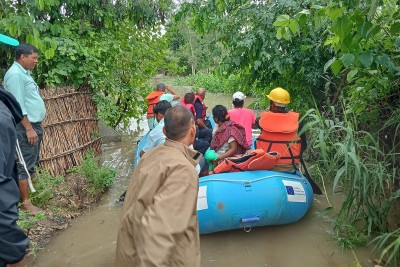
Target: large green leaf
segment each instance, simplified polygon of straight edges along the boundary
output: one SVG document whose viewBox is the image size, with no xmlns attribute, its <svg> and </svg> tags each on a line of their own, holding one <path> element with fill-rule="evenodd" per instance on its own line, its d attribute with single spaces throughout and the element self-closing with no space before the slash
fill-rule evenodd
<svg viewBox="0 0 400 267">
<path fill-rule="evenodd" d="M 358 25 L 357 31 L 359 35 L 363 37 L 364 39 L 368 39 L 368 33 L 373 26 L 373 24 L 369 21 L 367 21 L 363 23 Z"/>
<path fill-rule="evenodd" d="M 331 59 L 324 65 L 324 72 L 326 72 L 329 67 L 336 61 L 336 58 L 335 57 Z"/>
<path fill-rule="evenodd" d="M 353 54 L 344 54 L 340 59 L 345 67 L 348 68 L 353 64 L 355 57 Z"/>
<path fill-rule="evenodd" d="M 295 19 L 291 19 L 289 25 L 289 27 L 293 34 L 301 33 L 300 32 L 300 28 L 299 24 Z"/>
<path fill-rule="evenodd" d="M 332 63 L 331 68 L 333 73 L 336 75 L 339 73 L 342 67 L 342 62 L 340 60 L 336 60 L 336 61 Z"/>
<path fill-rule="evenodd" d="M 273 24 L 273 26 L 282 27 L 290 26 L 289 25 L 290 21 L 290 17 L 287 15 L 280 15 Z"/>
<path fill-rule="evenodd" d="M 394 68 L 394 66 L 392 61 L 388 55 L 386 54 L 382 54 L 384 55 L 380 55 L 376 57 L 376 62 L 384 67 L 389 68 L 387 69 L 393 70 Z"/>
<path fill-rule="evenodd" d="M 349 82 L 353 81 L 355 76 L 357 75 L 358 71 L 358 69 L 354 69 L 350 71 L 347 75 L 347 81 Z"/>
<path fill-rule="evenodd" d="M 369 68 L 371 65 L 373 61 L 373 54 L 369 51 L 361 53 L 358 56 L 358 58 L 361 63 L 364 67 Z"/>
<path fill-rule="evenodd" d="M 351 33 L 353 23 L 352 22 L 346 15 L 342 15 L 344 16 L 338 18 L 335 22 L 332 23 L 332 30 L 342 39 L 343 39 L 348 35 Z"/>
</svg>

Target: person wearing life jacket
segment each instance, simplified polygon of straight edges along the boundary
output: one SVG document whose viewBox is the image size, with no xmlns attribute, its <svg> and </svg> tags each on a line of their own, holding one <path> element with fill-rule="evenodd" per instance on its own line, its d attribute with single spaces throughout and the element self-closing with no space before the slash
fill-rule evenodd
<svg viewBox="0 0 400 267">
<path fill-rule="evenodd" d="M 299 113 L 287 110 L 287 106 L 290 102 L 290 94 L 284 89 L 279 87 L 272 90 L 267 96 L 270 100 L 270 105 L 269 109 L 259 115 L 261 116 L 256 121 L 256 122 L 261 130 L 261 134 L 256 141 L 256 149 L 262 149 L 267 152 L 275 152 L 279 153 L 280 157 L 277 161 L 276 166 L 271 170 L 286 172 L 291 172 L 296 170 L 299 168 L 302 152 L 306 147 L 305 134 L 300 137 L 298 135 L 299 123 Z"/>
<path fill-rule="evenodd" d="M 212 132 L 207 130 L 207 131 L 202 130 L 202 134 L 200 138 L 200 129 L 198 125 L 196 123 L 196 137 L 195 141 L 193 145 L 194 149 L 198 151 L 204 155 L 204 154 L 209 147 L 211 142 Z M 184 106 L 190 110 L 194 118 L 196 118 L 196 112 L 194 106 L 195 94 L 192 92 L 188 92 L 181 101 L 181 105 Z"/>
<path fill-rule="evenodd" d="M 195 96 L 194 103 L 194 107 L 196 115 L 196 124 L 198 128 L 197 134 L 197 138 L 200 139 L 207 141 L 209 143 L 211 143 L 212 135 L 212 131 L 210 122 L 206 119 L 206 112 L 207 108 L 204 102 L 204 101 L 206 94 L 206 90 L 203 88 L 199 88 L 196 93 Z M 197 150 L 196 147 L 195 145 L 195 149 Z M 206 124 L 208 123 L 209 125 Z"/>
<path fill-rule="evenodd" d="M 235 157 L 226 158 L 215 167 L 213 171 L 210 172 L 210 174 L 213 174 L 225 172 L 238 172 L 243 171 L 266 170 L 270 170 L 276 166 L 276 162 L 280 157 L 277 152 L 271 152 L 267 153 L 262 149 L 256 149 L 250 151 L 243 155 L 233 156 Z"/>
<path fill-rule="evenodd" d="M 154 108 L 160 100 L 161 96 L 163 96 L 162 100 L 167 100 L 165 101 L 171 102 L 174 100 L 178 100 L 180 97 L 173 91 L 171 86 L 166 87 L 164 83 L 160 83 L 156 85 L 156 90 L 150 93 L 150 94 L 146 96 L 147 104 L 148 102 L 147 115 L 148 125 L 150 130 L 154 128 L 157 124 L 153 110 Z M 166 91 L 170 92 L 170 94 L 165 94 Z"/>
</svg>

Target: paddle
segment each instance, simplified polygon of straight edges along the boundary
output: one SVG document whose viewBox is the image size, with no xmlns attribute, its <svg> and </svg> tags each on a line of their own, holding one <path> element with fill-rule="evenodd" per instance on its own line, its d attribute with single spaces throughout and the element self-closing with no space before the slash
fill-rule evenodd
<svg viewBox="0 0 400 267">
<path fill-rule="evenodd" d="M 309 182 L 313 190 L 314 194 L 318 195 L 322 195 L 322 191 L 318 185 L 316 183 L 311 177 L 311 176 L 308 171 L 306 166 L 302 157 L 301 156 L 300 161 L 304 169 L 305 175 L 303 174 Z"/>
<path fill-rule="evenodd" d="M 5 35 L 1 34 L 0 35 L 0 43 L 8 44 L 9 45 L 13 46 L 17 46 L 19 45 L 19 41 L 15 39 Z"/>
</svg>

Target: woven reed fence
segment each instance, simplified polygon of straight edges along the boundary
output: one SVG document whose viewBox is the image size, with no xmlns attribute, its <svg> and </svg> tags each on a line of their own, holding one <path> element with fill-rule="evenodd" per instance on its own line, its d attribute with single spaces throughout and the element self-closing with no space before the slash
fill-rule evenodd
<svg viewBox="0 0 400 267">
<path fill-rule="evenodd" d="M 51 89 L 41 90 L 42 96 L 45 102 L 46 110 L 46 117 L 43 123 L 44 135 L 40 153 L 40 167 L 48 171 L 52 175 L 65 175 L 67 170 L 80 164 L 86 151 L 90 148 L 97 156 L 101 151 L 101 139 L 99 136 L 98 119 L 96 117 L 96 107 L 88 91 L 76 91 L 72 88 L 60 88 L 56 90 Z"/>
</svg>

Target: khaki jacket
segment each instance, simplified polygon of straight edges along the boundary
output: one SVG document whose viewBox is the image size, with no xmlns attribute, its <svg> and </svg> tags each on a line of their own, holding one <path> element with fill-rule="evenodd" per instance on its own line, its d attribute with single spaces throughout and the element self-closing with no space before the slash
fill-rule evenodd
<svg viewBox="0 0 400 267">
<path fill-rule="evenodd" d="M 199 153 L 177 142 L 168 139 L 165 143 L 145 153 L 132 175 L 125 199 L 118 235 L 116 259 L 116 266 L 200 266 L 200 245 L 196 206 L 198 190 L 198 175 L 195 168 L 201 157 Z"/>
</svg>

